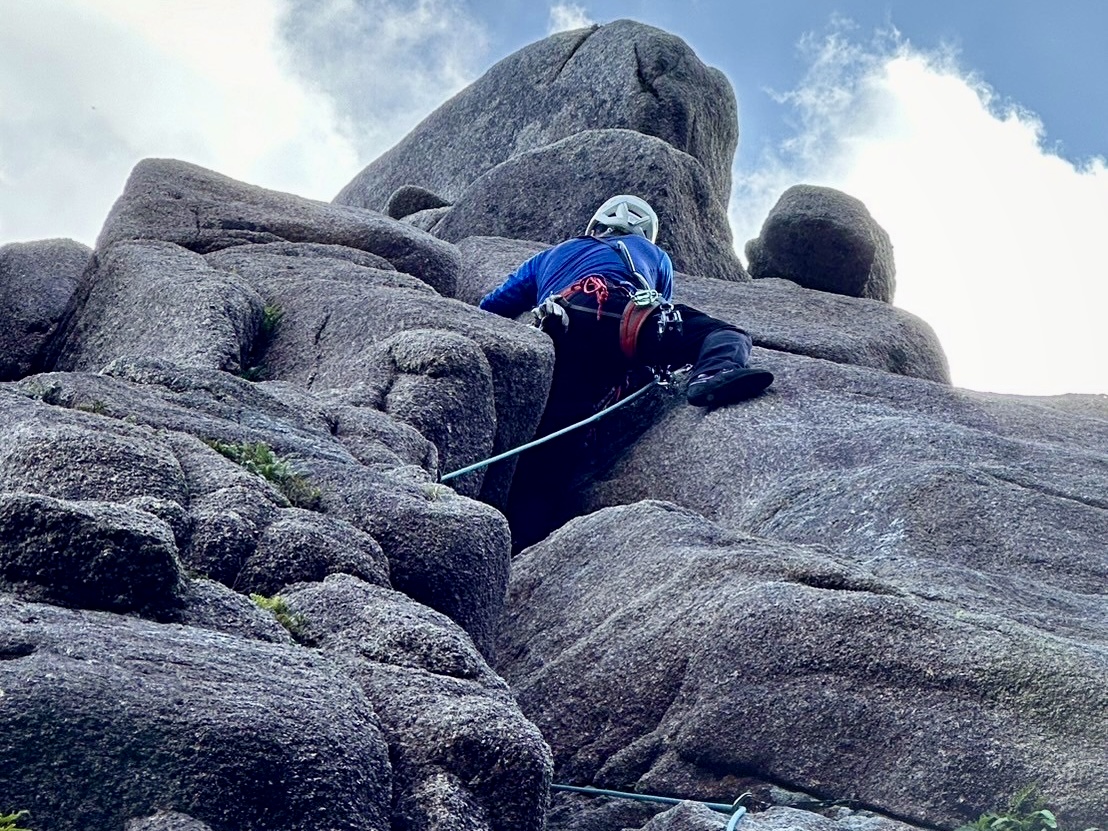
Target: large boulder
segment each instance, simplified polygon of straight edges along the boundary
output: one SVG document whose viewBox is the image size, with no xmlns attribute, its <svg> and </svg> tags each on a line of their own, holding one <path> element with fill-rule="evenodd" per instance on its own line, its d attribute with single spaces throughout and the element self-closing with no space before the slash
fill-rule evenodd
<svg viewBox="0 0 1108 831">
<path fill-rule="evenodd" d="M 582 233 L 597 207 L 615 193 L 632 193 L 647 199 L 660 217 L 657 243 L 669 253 L 676 269 L 733 282 L 750 279 L 734 251 L 725 205 L 713 188 L 702 163 L 659 138 L 624 129 L 590 129 L 510 158 L 476 179 L 432 230 L 436 236 L 455 242 L 470 236 L 501 236 L 555 243 Z"/>
<path fill-rule="evenodd" d="M 295 588 L 286 595 L 291 609 L 305 618 L 311 639 L 326 653 L 347 661 L 377 712 L 389 744 L 394 776 L 393 827 L 407 829 L 456 827 L 484 831 L 518 831 L 542 827 L 551 767 L 549 750 L 535 726 L 522 716 L 505 683 L 491 671 L 465 634 L 447 618 L 395 592 L 371 586 L 346 576 L 337 576 L 320 583 Z"/>
<path fill-rule="evenodd" d="M 342 246 L 376 254 L 445 295 L 453 294 L 459 260 L 455 248 L 417 229 L 376 212 L 328 204 L 239 182 L 204 168 L 176 160 L 145 159 L 134 168 L 119 199 L 115 203 L 98 238 L 97 252 L 104 252 L 116 242 L 144 239 L 163 240 L 201 254 L 248 243 L 312 243 Z"/>
<path fill-rule="evenodd" d="M 29 493 L 4 493 L 0 495 L 0 588 L 30 599 L 83 608 L 156 615 L 178 605 L 177 594 L 182 578 L 172 531 L 165 522 L 148 513 L 126 506 L 101 502 L 71 502 Z"/>
<path fill-rule="evenodd" d="M 0 792 L 7 803 L 29 810 L 32 827 L 70 831 L 92 827 L 123 828 L 126 821 L 165 809 L 188 815 L 218 831 L 293 831 L 311 816 L 330 829 L 389 831 L 392 779 L 388 750 L 372 708 L 358 686 L 325 657 L 299 647 L 243 639 L 198 628 L 153 623 L 130 617 L 18 602 L 0 593 Z"/>
<path fill-rule="evenodd" d="M 81 290 L 80 302 L 60 348 L 54 367 L 63 370 L 98 370 L 116 358 L 156 358 L 190 366 L 241 372 L 246 368 L 248 354 L 263 317 L 263 304 L 256 291 L 236 275 L 212 269 L 203 258 L 176 244 L 152 240 L 115 244 L 100 255 Z"/>
<path fill-rule="evenodd" d="M 1061 821 L 1082 828 L 1100 821 L 1108 798 L 1108 664 L 1102 648 L 1107 617 L 1103 595 L 1090 595 L 1093 563 L 1081 578 L 1037 587 L 1044 599 L 1023 610 L 1003 567 L 984 563 L 970 553 L 951 559 L 905 557 L 890 549 L 859 554 L 836 547 L 799 545 L 727 530 L 673 504 L 649 501 L 600 511 L 575 520 L 516 558 L 508 610 L 499 643 L 500 666 L 526 713 L 552 745 L 557 781 L 728 803 L 736 793 L 782 782 L 825 799 L 845 800 L 930 827 L 952 827 L 1004 802 L 1029 782 L 1036 782 L 1059 812 Z"/>
<path fill-rule="evenodd" d="M 294 382 L 310 390 L 349 389 L 347 399 L 385 412 L 413 426 L 437 445 L 439 474 L 452 472 L 530 440 L 541 416 L 553 369 L 553 349 L 546 336 L 437 294 L 406 274 L 362 267 L 339 260 L 291 258 L 246 246 L 209 255 L 211 265 L 246 278 L 272 307 L 281 309 L 282 317 L 271 337 L 263 362 L 269 377 Z M 515 461 L 511 460 L 453 483 L 462 494 L 481 497 L 492 505 L 505 504 Z"/>
<path fill-rule="evenodd" d="M 12 243 L 0 247 L 0 336 L 0 381 L 17 379 L 43 368 L 46 349 L 52 337 L 63 320 L 93 252 L 86 246 L 66 238 L 24 243 Z"/>
<path fill-rule="evenodd" d="M 125 422 L 116 423 L 83 409 L 64 410 L 35 404 L 5 388 L 0 394 L 0 428 L 5 438 L 0 450 L 0 492 L 24 492 L 41 494 L 59 499 L 125 502 L 133 499 L 164 500 L 187 505 L 189 484 L 178 460 L 154 432 Z M 32 395 L 50 393 L 35 384 L 42 376 L 30 376 L 33 380 L 22 382 L 16 389 L 25 390 Z"/>
<path fill-rule="evenodd" d="M 912 378 L 793 355 L 758 351 L 755 358 L 778 376 L 774 388 L 753 402 L 712 410 L 670 405 L 611 468 L 582 483 L 576 521 L 517 558 L 500 644 L 501 669 L 552 745 L 561 776 L 612 787 L 726 799 L 736 777 L 783 783 L 826 797 L 854 800 L 921 824 L 954 825 L 1002 803 L 1031 781 L 1079 828 L 1102 820 L 1108 774 L 1102 748 L 1108 738 L 1108 665 L 1104 660 L 1108 516 L 1102 497 L 1108 482 L 1108 421 L 1017 396 L 984 396 Z"/>
<path fill-rule="evenodd" d="M 352 527 L 347 523 L 313 511 L 293 509 L 285 512 L 261 531 L 253 551 L 245 560 L 236 578 L 236 588 L 241 591 L 276 596 L 286 585 L 303 582 L 320 582 L 331 574 L 348 574 L 376 585 L 391 587 L 388 561 L 380 545 L 373 537 Z"/>
<path fill-rule="evenodd" d="M 397 145 L 362 171 L 336 197 L 336 203 L 384 211 L 393 193 L 404 185 L 417 185 L 451 202 L 460 199 L 474 181 L 506 160 L 594 128 L 611 128 L 634 131 L 655 137 L 699 161 L 715 201 L 724 206 L 730 196 L 731 166 L 738 139 L 737 105 L 730 84 L 718 70 L 705 66 L 682 39 L 631 20 L 619 20 L 603 26 L 559 33 L 528 46 L 498 63 L 479 79 L 434 112 Z"/>
<path fill-rule="evenodd" d="M 763 279 L 741 285 L 678 274 L 675 281 L 677 300 L 740 326 L 750 333 L 757 345 L 773 351 L 796 354 L 949 384 L 950 376 L 946 355 L 933 329 L 924 320 L 887 303 L 802 288 L 794 282 L 777 279 Z"/>
<path fill-rule="evenodd" d="M 446 200 L 425 188 L 414 185 L 404 185 L 391 194 L 385 207 L 385 213 L 394 218 L 401 219 L 423 212 L 436 210 L 450 206 Z"/>
<path fill-rule="evenodd" d="M 895 287 L 895 268 L 892 243 L 883 228 L 875 221 L 861 201 L 836 189 L 807 185 L 796 185 L 785 191 L 767 216 L 759 236 L 747 242 L 746 251 L 751 275 L 755 278 L 786 278 L 808 288 L 892 303 Z"/>
<path fill-rule="evenodd" d="M 388 557 L 391 586 L 451 618 L 466 631 L 483 654 L 491 655 L 506 593 L 510 570 L 511 533 L 504 515 L 488 505 L 460 496 L 447 486 L 405 477 L 405 470 L 385 473 L 353 469 L 349 466 L 319 460 L 311 466 L 312 479 L 320 485 L 324 510 L 365 531 L 378 541 Z"/>
</svg>

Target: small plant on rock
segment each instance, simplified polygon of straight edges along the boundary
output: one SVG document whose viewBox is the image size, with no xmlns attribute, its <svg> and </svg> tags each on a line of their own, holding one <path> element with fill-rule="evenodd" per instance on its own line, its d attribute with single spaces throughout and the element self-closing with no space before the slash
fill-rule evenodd
<svg viewBox="0 0 1108 831">
<path fill-rule="evenodd" d="M 240 376 L 249 381 L 258 381 L 267 379 L 268 371 L 264 364 L 263 359 L 275 336 L 280 323 L 284 316 L 284 311 L 278 306 L 274 304 L 268 304 L 264 307 L 261 321 L 251 349 L 250 354 Z"/>
<path fill-rule="evenodd" d="M 28 815 L 29 811 L 21 810 L 7 814 L 0 814 L 0 831 L 31 831 L 18 825 L 18 824 L 23 817 Z"/>
<path fill-rule="evenodd" d="M 452 489 L 445 484 L 425 482 L 420 485 L 421 491 L 425 498 L 429 501 L 437 501 L 450 498 L 453 494 Z"/>
<path fill-rule="evenodd" d="M 276 456 L 270 447 L 263 442 L 239 444 L 210 440 L 207 444 L 222 455 L 240 465 L 250 472 L 263 478 L 275 485 L 295 507 L 320 511 L 322 495 L 320 489 L 315 487 L 303 476 L 295 472 L 289 463 Z"/>
<path fill-rule="evenodd" d="M 303 614 L 294 612 L 289 608 L 287 600 L 279 595 L 268 597 L 258 594 L 250 594 L 250 599 L 261 608 L 273 614 L 277 621 L 288 630 L 295 640 L 301 643 L 308 643 L 310 639 L 307 633 L 307 619 Z"/>
<path fill-rule="evenodd" d="M 1025 788 L 1018 792 L 1006 810 L 986 812 L 973 822 L 961 826 L 955 831 L 1062 831 L 1053 812 L 1045 808 L 1045 801 L 1037 792 L 1037 788 L 1033 785 Z M 1084 831 L 1100 831 L 1096 827 Z"/>
<path fill-rule="evenodd" d="M 103 401 L 96 399 L 90 402 L 84 402 L 76 404 L 74 408 L 80 411 L 103 415 L 107 413 L 107 408 Z"/>
</svg>

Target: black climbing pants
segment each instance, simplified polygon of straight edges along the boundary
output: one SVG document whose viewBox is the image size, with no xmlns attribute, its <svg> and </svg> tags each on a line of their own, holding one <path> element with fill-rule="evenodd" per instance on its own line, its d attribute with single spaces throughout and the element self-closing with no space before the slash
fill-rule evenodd
<svg viewBox="0 0 1108 831">
<path fill-rule="evenodd" d="M 681 331 L 658 336 L 657 311 L 642 325 L 635 359 L 627 359 L 620 347 L 620 316 L 627 299 L 612 294 L 597 316 L 597 297 L 580 293 L 569 298 L 568 327 L 564 329 L 558 319 L 549 316 L 544 327 L 554 341 L 556 358 L 551 389 L 537 436 L 544 436 L 588 417 L 613 401 L 618 390 L 625 394 L 649 382 L 654 376 L 646 367 L 676 369 L 692 364 L 692 376 L 747 365 L 752 347 L 750 336 L 737 327 L 688 306 L 676 305 L 683 321 Z M 585 427 L 522 454 L 517 464 L 508 511 L 515 549 L 537 542 L 575 513 L 575 503 L 571 482 L 584 454 L 594 453 L 587 445 L 590 429 Z"/>
<path fill-rule="evenodd" d="M 596 297 L 580 293 L 570 298 L 573 308 L 568 309 L 569 327 L 563 330 L 559 322 L 553 321 L 545 327 L 554 340 L 556 360 L 551 391 L 539 434 L 544 435 L 587 417 L 598 410 L 613 391 L 631 381 L 634 386 L 635 372 L 646 368 L 677 369 L 691 364 L 691 378 L 703 373 L 713 374 L 723 369 L 747 367 L 753 344 L 748 334 L 737 327 L 684 304 L 675 305 L 682 318 L 681 331 L 658 335 L 657 311 L 641 327 L 635 359 L 627 359 L 620 347 L 620 314 L 625 304 L 624 298 L 610 298 L 602 310 L 610 314 L 596 315 Z M 645 372 L 645 382 L 653 376 Z"/>
</svg>

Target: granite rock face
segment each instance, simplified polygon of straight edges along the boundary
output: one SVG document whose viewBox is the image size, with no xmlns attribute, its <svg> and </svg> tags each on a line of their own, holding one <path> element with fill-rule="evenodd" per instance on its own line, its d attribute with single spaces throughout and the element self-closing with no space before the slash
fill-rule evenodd
<svg viewBox="0 0 1108 831">
<path fill-rule="evenodd" d="M 149 816 L 130 820 L 125 827 L 125 831 L 212 831 L 210 826 L 185 814 L 169 811 L 160 811 Z"/>
<path fill-rule="evenodd" d="M 228 636 L 193 627 L 166 626 L 129 617 L 23 603 L 0 597 L 0 686 L 5 693 L 0 715 L 0 785 L 7 801 L 28 807 L 36 828 L 82 829 L 94 815 L 103 827 L 123 827 L 126 820 L 169 807 L 217 829 L 293 829 L 308 816 L 326 816 L 327 828 L 387 830 L 391 770 L 388 751 L 374 712 L 359 688 L 328 659 L 304 649 Z"/>
<path fill-rule="evenodd" d="M 245 244 L 308 243 L 340 246 L 378 255 L 402 271 L 414 275 L 442 294 L 452 294 L 458 264 L 456 250 L 427 234 L 380 213 L 319 202 L 242 183 L 203 168 L 176 160 L 148 159 L 136 165 L 97 240 L 96 252 L 106 252 L 114 243 L 135 240 L 162 240 L 201 254 Z"/>
<path fill-rule="evenodd" d="M 172 531 L 165 522 L 146 512 L 113 503 L 69 502 L 35 494 L 9 493 L 0 496 L 0 586 L 20 595 L 62 605 L 125 612 L 155 613 L 174 606 L 181 576 Z"/>
<path fill-rule="evenodd" d="M 671 503 L 649 501 L 599 511 L 574 521 L 518 557 L 500 647 L 501 667 L 527 713 L 552 745 L 557 780 L 726 802 L 738 791 L 778 782 L 926 824 L 950 828 L 1032 780 L 1064 807 L 1069 821 L 1080 828 L 1100 820 L 1105 802 L 1105 721 L 1104 601 L 1088 594 L 1096 563 L 1074 587 L 1043 586 L 1046 599 L 1023 611 L 1018 597 L 1001 605 L 1004 568 L 974 562 L 853 553 L 839 546 L 804 545 L 727 530 Z"/>
<path fill-rule="evenodd" d="M 809 185 L 788 190 L 751 247 L 751 282 L 734 252 L 725 212 L 738 129 L 731 87 L 675 37 L 627 20 L 550 37 L 511 56 L 437 111 L 328 204 L 259 188 L 180 161 L 146 159 L 135 168 L 92 251 L 57 240 L 0 247 L 0 254 L 0 588 L 0 809 L 29 809 L 32 829 L 464 829 L 472 831 L 631 831 L 724 828 L 727 816 L 696 801 L 730 806 L 741 794 L 753 831 L 900 831 L 958 826 L 1035 783 L 1066 829 L 1107 825 L 1108 401 L 1103 395 L 1028 399 L 952 389 L 943 350 L 927 324 L 893 307 L 892 244 L 858 200 Z M 532 440 L 548 403 L 554 352 L 546 334 L 474 307 L 527 257 L 582 229 L 598 203 L 615 191 L 638 191 L 661 212 L 661 241 L 678 265 L 675 299 L 746 329 L 776 383 L 759 398 L 716 410 L 687 407 L 682 373 L 563 442 L 549 458 L 565 488 L 552 488 L 532 456 L 518 477 L 516 456 L 443 482 L 446 475 Z M 686 799 L 675 807 L 551 790 L 551 780 Z M 513 559 L 512 545 L 538 526 L 519 505 L 555 506 L 564 519 Z"/>
<path fill-rule="evenodd" d="M 718 199 L 700 162 L 660 139 L 629 130 L 583 130 L 557 142 L 511 157 L 476 180 L 432 229 L 435 235 L 456 243 L 469 236 L 515 237 L 553 244 L 582 233 L 596 208 L 615 193 L 633 193 L 645 197 L 660 217 L 657 243 L 668 251 L 676 269 L 737 283 L 750 279 L 733 250 L 724 204 Z M 522 194 L 543 194 L 542 199 Z"/>
<path fill-rule="evenodd" d="M 347 660 L 385 726 L 394 773 L 393 822 L 397 828 L 475 827 L 498 831 L 542 827 L 551 767 L 549 752 L 541 734 L 519 711 L 505 683 L 491 671 L 461 631 L 450 620 L 396 592 L 374 587 L 346 576 L 335 576 L 323 582 L 295 588 L 288 596 L 291 607 L 307 619 L 311 637 L 324 653 Z"/>
<path fill-rule="evenodd" d="M 452 202 L 460 198 L 473 181 L 507 159 L 600 126 L 633 131 L 656 137 L 698 160 L 707 172 L 717 199 L 724 201 L 729 197 L 731 164 L 738 140 L 737 107 L 732 89 L 722 73 L 704 65 L 686 43 L 668 33 L 627 19 L 602 26 L 559 33 L 515 52 L 429 116 L 400 143 L 362 171 L 336 198 L 337 203 L 384 211 L 390 196 L 401 186 L 416 185 Z M 428 149 L 434 148 L 436 162 L 429 164 Z"/>
<path fill-rule="evenodd" d="M 891 302 L 895 291 L 895 268 L 892 244 L 886 232 L 873 218 L 860 200 L 835 189 L 808 185 L 797 185 L 787 189 L 769 213 L 758 238 L 748 241 L 746 249 L 751 275 L 756 278 L 784 278 L 813 289 L 856 297 Z"/>
<path fill-rule="evenodd" d="M 329 389 L 358 390 L 359 401 L 413 426 L 437 445 L 440 475 L 519 445 L 529 439 L 540 419 L 553 367 L 552 347 L 544 336 L 436 294 L 419 280 L 400 272 L 364 267 L 339 259 L 290 257 L 251 247 L 236 248 L 208 255 L 209 264 L 247 280 L 271 308 L 281 309 L 280 323 L 268 338 L 263 363 L 266 377 L 293 382 L 313 391 Z M 459 491 L 500 505 L 505 500 L 513 466 L 503 465 L 457 482 Z"/>
<path fill-rule="evenodd" d="M 92 253 L 86 246 L 71 240 L 57 239 L 26 243 L 16 243 L 0 246 L 0 319 L 5 323 L 0 332 L 0 381 L 14 380 L 42 369 L 46 360 L 44 353 L 58 327 L 62 322 Z"/>
<path fill-rule="evenodd" d="M 335 203 L 386 211 L 396 216 L 410 209 L 410 221 L 447 240 L 459 241 L 468 236 L 500 236 L 554 243 L 582 232 L 596 208 L 615 193 L 636 193 L 652 204 L 662 218 L 658 240 L 681 270 L 725 280 L 744 281 L 750 279 L 732 247 L 725 211 L 731 187 L 731 163 L 738 140 L 737 106 L 729 84 L 719 71 L 705 66 L 681 39 L 627 19 L 605 25 L 551 36 L 510 56 L 429 116 L 401 142 L 361 172 L 336 196 Z"/>
<path fill-rule="evenodd" d="M 359 462 L 331 432 L 328 413 L 305 405 L 278 385 L 256 385 L 222 372 L 185 368 L 163 362 L 129 362 L 121 359 L 107 368 L 111 374 L 61 373 L 33 376 L 0 390 L 0 423 L 10 440 L 0 461 L 0 491 L 34 493 L 60 500 L 97 500 L 129 504 L 172 533 L 170 541 L 185 566 L 242 591 L 274 588 L 341 569 L 373 582 L 395 581 L 466 625 L 484 648 L 490 643 L 506 585 L 510 544 L 506 521 L 492 509 L 436 484 L 431 472 L 406 462 L 403 443 L 396 452 L 380 442 L 372 467 Z M 204 442 L 235 448 L 263 446 L 275 454 L 268 479 L 243 468 Z M 291 475 L 318 492 L 318 506 L 329 516 L 318 516 L 291 503 L 286 481 Z M 336 405 L 328 411 L 339 415 L 360 408 Z"/>
<path fill-rule="evenodd" d="M 172 243 L 148 240 L 115 244 L 102 254 L 83 287 L 80 309 L 70 323 L 66 341 L 54 367 L 65 370 L 98 370 L 116 358 L 155 357 L 184 365 L 238 372 L 246 368 L 248 351 L 262 321 L 263 302 L 256 292 L 235 274 L 212 270 L 202 257 Z"/>
<path fill-rule="evenodd" d="M 1102 577 L 1108 568 L 1108 508 L 1102 494 L 1108 475 L 1108 421 L 1060 412 L 1029 398 L 974 394 L 934 383 L 796 356 L 760 352 L 778 380 L 769 394 L 743 405 L 707 411 L 671 404 L 614 465 L 582 484 L 577 519 L 516 559 L 498 665 L 554 749 L 557 774 L 565 780 L 726 801 L 734 781 L 789 783 L 795 789 L 854 802 L 884 813 L 942 827 L 963 823 L 1034 781 L 1078 827 L 1100 822 L 1108 796 L 1105 764 L 1108 610 Z"/>
</svg>

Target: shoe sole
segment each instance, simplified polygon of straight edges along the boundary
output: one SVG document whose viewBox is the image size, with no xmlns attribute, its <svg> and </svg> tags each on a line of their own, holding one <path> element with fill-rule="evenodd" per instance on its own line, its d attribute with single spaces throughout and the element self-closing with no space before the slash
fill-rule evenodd
<svg viewBox="0 0 1108 831">
<path fill-rule="evenodd" d="M 720 379 L 714 378 L 697 385 L 686 397 L 690 405 L 702 407 L 726 405 L 754 397 L 761 393 L 773 383 L 774 377 L 770 372 L 763 370 L 747 370 L 739 374 L 727 373 Z"/>
</svg>

